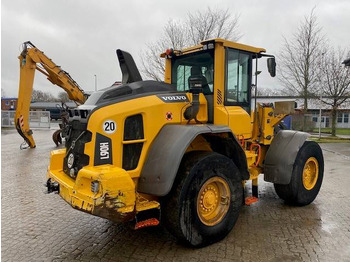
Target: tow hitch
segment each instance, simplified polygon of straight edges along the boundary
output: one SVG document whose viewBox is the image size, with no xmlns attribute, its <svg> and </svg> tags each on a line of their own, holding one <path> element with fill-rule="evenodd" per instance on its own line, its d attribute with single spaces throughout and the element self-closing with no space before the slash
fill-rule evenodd
<svg viewBox="0 0 350 262">
<path fill-rule="evenodd" d="M 53 182 L 52 183 L 51 178 L 49 178 L 46 183 L 47 190 L 47 194 L 48 193 L 56 192 L 59 193 L 59 184 L 57 182 Z"/>
</svg>

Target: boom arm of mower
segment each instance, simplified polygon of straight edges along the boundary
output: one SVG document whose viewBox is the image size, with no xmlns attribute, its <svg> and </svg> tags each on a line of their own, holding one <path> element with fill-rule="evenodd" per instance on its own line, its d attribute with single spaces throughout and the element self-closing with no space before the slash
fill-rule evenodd
<svg viewBox="0 0 350 262">
<path fill-rule="evenodd" d="M 35 146 L 35 142 L 32 135 L 33 133 L 29 126 L 29 114 L 32 91 L 33 91 L 33 83 L 36 70 L 44 74 L 51 83 L 60 87 L 66 91 L 70 99 L 79 104 L 83 104 L 86 100 L 86 96 L 83 91 L 67 72 L 63 70 L 58 66 L 41 51 L 28 41 L 23 44 L 23 50 L 19 56 L 20 64 L 20 80 L 19 87 L 18 102 L 15 117 L 15 126 L 19 134 L 22 136 L 29 147 L 34 148 Z"/>
</svg>

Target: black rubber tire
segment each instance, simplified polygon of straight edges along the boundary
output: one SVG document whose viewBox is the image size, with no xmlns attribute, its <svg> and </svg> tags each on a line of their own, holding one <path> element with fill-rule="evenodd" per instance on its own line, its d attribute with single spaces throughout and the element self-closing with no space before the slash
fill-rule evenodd
<svg viewBox="0 0 350 262">
<path fill-rule="evenodd" d="M 212 152 L 199 152 L 197 151 L 186 154 L 183 159 L 173 186 L 171 192 L 162 200 L 162 219 L 167 229 L 180 241 L 191 246 L 198 247 L 205 246 L 223 239 L 232 229 L 238 218 L 243 199 L 243 191 L 240 172 L 231 159 L 220 154 Z M 207 180 L 216 176 L 223 178 L 227 183 L 231 192 L 231 199 L 227 213 L 219 223 L 213 226 L 208 226 L 201 222 L 197 213 L 197 198 L 201 187 Z"/>
<path fill-rule="evenodd" d="M 287 204 L 301 206 L 307 205 L 314 201 L 314 200 L 318 194 L 322 184 L 324 169 L 324 161 L 322 151 L 320 147 L 316 142 L 310 141 L 306 141 L 300 149 L 297 155 L 296 159 L 294 163 L 292 175 L 290 183 L 286 185 L 274 184 L 275 190 L 278 196 L 286 202 Z M 304 167 L 306 162 L 310 157 L 314 157 L 317 161 L 319 166 L 319 171 L 317 181 L 314 187 L 310 190 L 308 190 L 304 187 L 302 178 L 303 172 Z"/>
</svg>

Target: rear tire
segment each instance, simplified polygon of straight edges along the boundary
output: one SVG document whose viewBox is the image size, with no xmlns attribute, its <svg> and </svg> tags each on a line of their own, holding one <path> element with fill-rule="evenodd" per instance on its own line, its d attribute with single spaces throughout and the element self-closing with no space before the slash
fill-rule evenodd
<svg viewBox="0 0 350 262">
<path fill-rule="evenodd" d="M 274 184 L 275 190 L 278 196 L 282 199 L 287 203 L 292 205 L 296 205 L 300 206 L 307 205 L 314 201 L 320 190 L 323 178 L 324 167 L 324 163 L 322 151 L 319 145 L 315 142 L 310 141 L 306 141 L 299 151 L 297 155 L 296 159 L 294 163 L 292 175 L 290 183 L 286 185 Z"/>
<path fill-rule="evenodd" d="M 163 217 L 163 221 L 168 230 L 179 240 L 189 245 L 196 247 L 204 246 L 218 241 L 224 238 L 232 229 L 238 218 L 239 212 L 243 199 L 243 193 L 241 177 L 239 172 L 233 161 L 225 156 L 211 152 L 191 152 L 184 156 L 171 192 L 163 200 L 162 213 Z"/>
</svg>

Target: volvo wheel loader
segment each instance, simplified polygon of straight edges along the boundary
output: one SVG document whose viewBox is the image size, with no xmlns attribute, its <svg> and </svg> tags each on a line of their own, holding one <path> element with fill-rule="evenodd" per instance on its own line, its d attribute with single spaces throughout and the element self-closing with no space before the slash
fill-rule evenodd
<svg viewBox="0 0 350 262">
<path fill-rule="evenodd" d="M 311 203 L 319 192 L 323 177 L 323 154 L 318 144 L 308 140 L 308 133 L 278 129 L 279 123 L 294 110 L 294 102 L 283 102 L 272 104 L 251 103 L 252 91 L 257 88 L 258 61 L 265 56 L 271 76 L 275 75 L 276 65 L 274 56 L 265 54 L 265 49 L 220 39 L 212 39 L 182 50 L 169 49 L 161 55 L 165 60 L 165 82 L 143 81 L 130 53 L 120 50 L 116 50 L 123 76 L 123 85 L 106 89 L 93 93 L 83 105 L 69 111 L 69 121 L 65 148 L 52 151 L 47 176 L 47 187 L 49 192 L 56 192 L 75 209 L 118 222 L 133 222 L 135 229 L 158 225 L 161 221 L 174 236 L 181 241 L 195 247 L 204 246 L 220 240 L 230 232 L 235 224 L 244 201 L 244 185 L 252 180 L 252 201 L 258 197 L 258 176 L 263 173 L 264 180 L 273 183 L 277 194 L 288 204 L 301 206 Z"/>
</svg>

